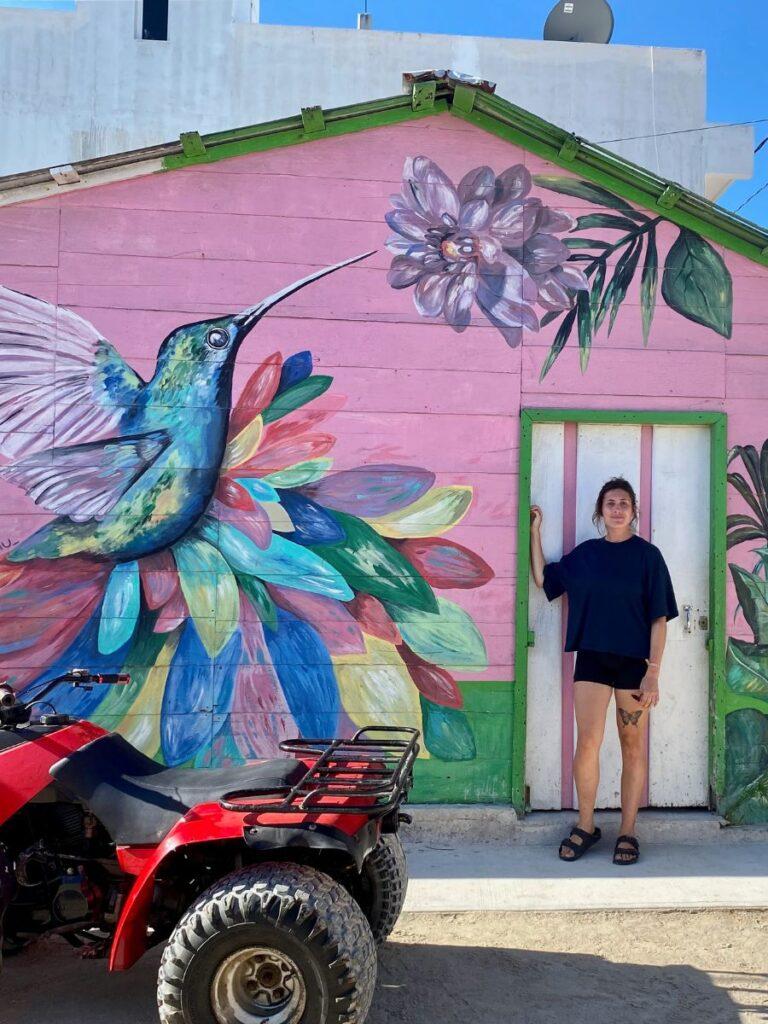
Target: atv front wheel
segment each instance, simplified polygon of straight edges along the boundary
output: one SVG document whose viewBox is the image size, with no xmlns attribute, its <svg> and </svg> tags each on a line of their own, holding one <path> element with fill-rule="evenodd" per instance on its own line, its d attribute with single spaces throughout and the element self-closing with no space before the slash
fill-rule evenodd
<svg viewBox="0 0 768 1024">
<path fill-rule="evenodd" d="M 256 864 L 228 875 L 204 892 L 177 925 L 164 951 L 157 983 L 160 1024 L 361 1024 L 366 1019 L 372 999 L 377 967 L 374 939 L 364 914 L 344 888 L 325 874 L 307 866 L 281 863 Z"/>
<path fill-rule="evenodd" d="M 360 878 L 353 890 L 353 894 L 367 917 L 376 943 L 381 944 L 389 937 L 400 915 L 404 903 L 408 880 L 406 856 L 398 834 L 386 834 L 381 836 L 376 846 L 364 862 Z"/>
</svg>

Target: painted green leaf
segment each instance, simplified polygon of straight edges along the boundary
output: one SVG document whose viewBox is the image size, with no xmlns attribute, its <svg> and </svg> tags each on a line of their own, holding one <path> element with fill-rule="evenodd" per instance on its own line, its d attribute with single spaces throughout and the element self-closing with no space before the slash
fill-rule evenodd
<svg viewBox="0 0 768 1024">
<path fill-rule="evenodd" d="M 552 345 L 540 372 L 539 379 L 540 383 L 544 378 L 565 346 L 572 329 L 577 313 L 576 306 L 564 316 Z"/>
<path fill-rule="evenodd" d="M 725 725 L 725 769 L 726 815 L 733 822 L 744 823 L 768 820 L 768 717 L 756 709 L 744 708 L 727 714 Z"/>
<path fill-rule="evenodd" d="M 757 644 L 768 644 L 768 583 L 752 573 L 733 563 L 729 563 L 737 597 Z"/>
<path fill-rule="evenodd" d="M 261 621 L 273 630 L 277 629 L 277 611 L 274 602 L 267 591 L 263 583 L 254 576 L 246 574 L 236 573 L 237 582 L 255 609 Z"/>
<path fill-rule="evenodd" d="M 654 314 L 657 294 L 658 276 L 658 256 L 655 233 L 655 229 L 651 229 L 647 234 L 646 253 L 641 280 L 641 308 L 643 339 L 643 343 L 647 346 Z"/>
<path fill-rule="evenodd" d="M 733 638 L 729 638 L 727 647 L 726 668 L 726 682 L 730 690 L 738 694 L 751 697 L 768 702 L 768 644 L 753 644 Z"/>
<path fill-rule="evenodd" d="M 264 424 L 276 421 L 289 413 L 313 400 L 326 391 L 331 385 L 333 378 L 325 375 L 313 375 L 288 388 L 277 396 L 263 413 L 262 417 Z"/>
<path fill-rule="evenodd" d="M 454 708 L 438 705 L 420 695 L 423 725 L 423 737 L 426 748 L 433 756 L 442 760 L 455 762 L 475 760 L 477 754 L 474 737 L 466 715 L 463 711 Z"/>
<path fill-rule="evenodd" d="M 600 305 L 607 267 L 605 260 L 600 260 L 596 268 L 595 275 L 591 286 L 590 297 L 590 311 L 592 319 L 592 330 L 596 329 L 596 318 Z"/>
<path fill-rule="evenodd" d="M 338 521 L 346 533 L 345 540 L 339 543 L 310 546 L 312 550 L 337 570 L 353 590 L 369 594 L 379 600 L 425 611 L 437 611 L 437 601 L 430 586 L 408 561 L 370 526 L 355 516 L 327 509 L 329 515 Z"/>
<path fill-rule="evenodd" d="M 730 548 L 746 541 L 764 539 L 766 535 L 764 531 L 749 527 L 747 528 L 739 528 L 728 534 L 727 548 Z"/>
<path fill-rule="evenodd" d="M 618 261 L 611 281 L 603 296 L 595 327 L 595 330 L 605 317 L 606 312 L 610 309 L 608 331 L 609 337 L 614 325 L 619 309 L 626 295 L 637 266 L 642 245 L 642 238 L 636 238 L 627 247 Z"/>
<path fill-rule="evenodd" d="M 535 175 L 533 179 L 537 185 L 555 192 L 581 199 L 594 204 L 623 211 L 638 220 L 644 221 L 648 219 L 646 215 L 636 210 L 624 199 L 599 186 L 580 179 L 561 176 L 547 175 Z"/>
<path fill-rule="evenodd" d="M 483 638 L 473 620 L 460 606 L 444 598 L 437 598 L 437 612 L 425 612 L 401 607 L 390 602 L 385 605 L 391 617 L 397 624 L 403 638 L 410 648 L 422 658 L 442 667 L 474 672 L 487 668 L 487 655 Z"/>
<path fill-rule="evenodd" d="M 587 370 L 592 340 L 592 316 L 590 298 L 590 293 L 581 289 L 577 294 L 576 309 L 577 307 L 579 352 L 580 356 L 580 367 L 582 374 Z"/>
<path fill-rule="evenodd" d="M 563 236 L 561 240 L 568 249 L 588 249 L 592 248 L 603 249 L 608 249 L 612 248 L 611 243 L 601 240 L 575 236 Z"/>
<path fill-rule="evenodd" d="M 297 488 L 316 481 L 323 477 L 332 468 L 333 460 L 329 458 L 319 458 L 296 464 L 286 469 L 268 475 L 262 478 L 261 482 L 276 488 Z"/>
<path fill-rule="evenodd" d="M 690 320 L 712 329 L 727 339 L 732 335 L 732 280 L 729 270 L 718 252 L 701 236 L 685 228 L 680 228 L 680 234 L 667 255 L 662 280 L 662 294 L 666 303 L 674 310 Z"/>
<path fill-rule="evenodd" d="M 609 214 L 598 213 L 581 216 L 577 218 L 576 227 L 579 230 L 591 229 L 595 228 L 602 229 L 615 229 L 635 233 L 638 229 L 638 225 L 627 218 Z"/>
<path fill-rule="evenodd" d="M 540 319 L 540 325 L 541 327 L 545 326 L 561 315 L 563 311 L 561 310 L 555 310 L 545 313 Z"/>
<path fill-rule="evenodd" d="M 239 619 L 239 600 L 237 582 L 226 560 L 217 548 L 202 539 L 189 537 L 173 544 L 173 552 L 179 575 L 180 586 L 201 641 L 211 656 L 218 655 L 231 637 Z"/>
<path fill-rule="evenodd" d="M 754 493 L 745 479 L 740 473 L 728 473 L 727 476 L 728 483 L 733 487 L 760 520 L 764 518 L 765 514 L 764 510 L 761 506 L 758 495 Z"/>
</svg>

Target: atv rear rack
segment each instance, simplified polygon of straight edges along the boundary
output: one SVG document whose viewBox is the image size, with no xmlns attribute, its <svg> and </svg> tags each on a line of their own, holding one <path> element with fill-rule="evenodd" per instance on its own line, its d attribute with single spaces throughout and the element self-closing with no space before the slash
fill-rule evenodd
<svg viewBox="0 0 768 1024">
<path fill-rule="evenodd" d="M 329 739 L 297 738 L 281 742 L 280 748 L 298 758 L 317 759 L 292 787 L 260 789 L 252 788 L 227 792 L 218 802 L 226 810 L 244 813 L 329 813 L 364 814 L 370 817 L 381 817 L 396 809 L 405 798 L 413 783 L 413 764 L 418 752 L 419 731 L 415 729 L 384 726 L 371 726 L 357 730 L 351 739 Z"/>
</svg>

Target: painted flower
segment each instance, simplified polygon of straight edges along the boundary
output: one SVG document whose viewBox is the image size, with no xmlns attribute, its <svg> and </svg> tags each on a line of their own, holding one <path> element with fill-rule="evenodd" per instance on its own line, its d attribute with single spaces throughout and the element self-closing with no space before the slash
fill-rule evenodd
<svg viewBox="0 0 768 1024">
<path fill-rule="evenodd" d="M 386 214 L 386 222 L 396 233 L 386 244 L 395 254 L 387 277 L 392 288 L 414 287 L 414 304 L 422 316 L 442 316 L 457 333 L 470 325 L 472 307 L 475 302 L 490 322 L 499 329 L 510 346 L 520 345 L 523 329 L 539 331 L 536 304 L 551 312 L 572 307 L 575 292 L 590 287 L 582 271 L 568 262 L 569 250 L 556 235 L 572 230 L 576 222 L 565 212 L 547 206 L 540 199 L 530 196 L 532 177 L 523 165 L 514 165 L 497 176 L 488 165 L 472 169 L 455 185 L 440 168 L 425 156 L 406 159 L 401 193 L 390 198 L 394 208 Z"/>
</svg>

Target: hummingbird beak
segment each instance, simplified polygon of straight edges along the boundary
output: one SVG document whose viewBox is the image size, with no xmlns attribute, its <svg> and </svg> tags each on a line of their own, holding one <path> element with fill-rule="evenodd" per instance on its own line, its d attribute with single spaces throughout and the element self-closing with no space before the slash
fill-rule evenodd
<svg viewBox="0 0 768 1024">
<path fill-rule="evenodd" d="M 287 297 L 317 280 L 336 271 L 362 260 L 373 254 L 376 250 L 373 250 L 322 269 L 286 287 L 264 299 L 256 305 L 248 308 L 233 317 L 233 322 L 237 326 L 240 341 L 270 309 Z"/>
</svg>

